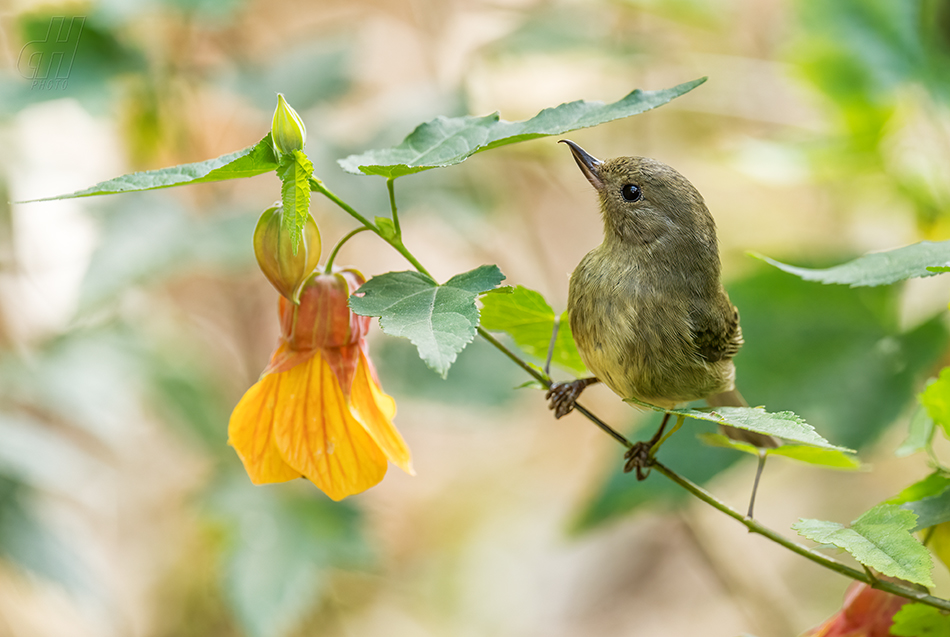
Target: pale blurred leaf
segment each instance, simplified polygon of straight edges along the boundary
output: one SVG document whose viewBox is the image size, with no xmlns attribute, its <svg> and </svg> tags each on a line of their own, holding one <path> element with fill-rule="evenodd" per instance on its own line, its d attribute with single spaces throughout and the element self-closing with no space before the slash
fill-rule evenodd
<svg viewBox="0 0 950 637">
<path fill-rule="evenodd" d="M 352 568 L 368 563 L 369 552 L 361 533 L 358 514 L 351 505 L 331 501 L 309 485 L 297 490 L 291 485 L 254 486 L 242 475 L 231 477 L 212 493 L 209 502 L 211 512 L 225 521 L 230 532 L 230 541 L 225 552 L 224 589 L 237 618 L 251 637 L 283 637 L 290 634 L 319 601 L 324 589 L 329 569 L 336 567 Z"/>
<path fill-rule="evenodd" d="M 904 441 L 895 451 L 895 455 L 899 457 L 904 457 L 925 450 L 931 445 L 935 431 L 934 422 L 925 408 L 922 406 L 916 410 L 910 420 L 907 437 Z"/>
</svg>

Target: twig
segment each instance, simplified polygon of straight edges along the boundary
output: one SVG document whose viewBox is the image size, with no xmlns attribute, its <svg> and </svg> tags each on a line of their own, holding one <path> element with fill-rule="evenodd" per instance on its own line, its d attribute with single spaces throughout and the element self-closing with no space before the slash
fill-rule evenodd
<svg viewBox="0 0 950 637">
<path fill-rule="evenodd" d="M 941 599 L 903 585 L 874 577 L 865 572 L 850 567 L 809 548 L 791 541 L 753 519 L 748 518 L 719 500 L 703 488 L 674 472 L 658 461 L 654 460 L 653 468 L 703 501 L 736 520 L 748 528 L 750 532 L 759 534 L 808 559 L 838 573 L 867 584 L 875 588 L 943 610 L 950 611 L 950 600 Z"/>
</svg>

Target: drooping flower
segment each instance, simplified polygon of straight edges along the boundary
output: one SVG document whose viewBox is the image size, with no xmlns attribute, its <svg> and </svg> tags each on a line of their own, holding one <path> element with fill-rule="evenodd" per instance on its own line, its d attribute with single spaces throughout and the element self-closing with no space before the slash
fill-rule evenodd
<svg viewBox="0 0 950 637">
<path fill-rule="evenodd" d="M 890 637 L 894 616 L 909 600 L 869 586 L 865 583 L 855 582 L 847 589 L 842 609 L 816 628 L 806 633 L 803 637 Z"/>
<path fill-rule="evenodd" d="M 389 460 L 412 475 L 410 451 L 392 422 L 396 410 L 394 400 L 383 392 L 370 359 L 366 337 L 371 318 L 355 315 L 347 305 L 348 296 L 365 281 L 356 270 L 342 270 L 329 274 L 315 273 L 300 286 L 298 306 L 282 296 L 279 300 L 281 331 L 280 343 L 258 382 L 247 391 L 230 416 L 229 439 L 242 461 L 249 476 L 255 484 L 282 482 L 305 476 L 335 501 L 365 490 L 383 480 Z"/>
</svg>

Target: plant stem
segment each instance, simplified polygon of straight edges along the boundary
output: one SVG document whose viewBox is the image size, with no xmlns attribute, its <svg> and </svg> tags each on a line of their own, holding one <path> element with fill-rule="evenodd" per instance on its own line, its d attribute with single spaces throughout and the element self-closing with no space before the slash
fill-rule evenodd
<svg viewBox="0 0 950 637">
<path fill-rule="evenodd" d="M 366 227 L 382 237 L 378 228 L 348 204 L 327 188 L 320 179 L 311 177 L 309 181 L 310 187 L 312 191 L 321 193 Z"/>
<path fill-rule="evenodd" d="M 533 367 L 519 357 L 487 331 L 479 325 L 477 329 L 478 334 L 498 349 L 516 364 L 541 383 L 545 388 L 550 389 L 553 383 L 550 378 Z M 633 443 L 620 433 L 611 427 L 581 405 L 575 403 L 575 409 L 613 438 L 628 449 L 633 448 Z"/>
<path fill-rule="evenodd" d="M 838 573 L 867 584 L 875 588 L 943 610 L 950 610 L 950 600 L 942 599 L 900 584 L 877 578 L 863 571 L 852 568 L 820 553 L 790 540 L 750 518 L 731 508 L 701 487 L 676 473 L 654 459 L 652 468 L 688 491 L 696 497 L 743 524 L 751 532 L 759 534 L 808 559 Z"/>
<path fill-rule="evenodd" d="M 391 177 L 387 179 L 387 187 L 389 194 L 393 224 L 395 232 L 395 237 L 401 241 L 401 231 L 397 208 L 394 191 L 394 182 L 395 178 Z"/>
<path fill-rule="evenodd" d="M 343 237 L 336 245 L 331 252 L 327 260 L 325 271 L 328 274 L 332 272 L 332 266 L 337 254 L 343 245 L 355 235 L 365 231 L 372 230 L 364 225 L 355 229 Z"/>
<path fill-rule="evenodd" d="M 420 272 L 432 278 L 431 274 L 425 268 L 403 244 L 398 232 L 395 237 L 389 238 L 385 237 L 378 228 L 365 217 L 327 188 L 320 179 L 310 178 L 310 190 L 321 193 L 354 218 L 389 244 L 395 249 Z M 394 228 L 398 228 L 397 221 L 394 219 Z"/>
</svg>

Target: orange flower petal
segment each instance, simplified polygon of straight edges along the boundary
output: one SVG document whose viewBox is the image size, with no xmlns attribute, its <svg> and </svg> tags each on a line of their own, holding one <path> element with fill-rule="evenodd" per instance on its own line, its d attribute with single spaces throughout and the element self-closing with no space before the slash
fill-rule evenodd
<svg viewBox="0 0 950 637">
<path fill-rule="evenodd" d="M 395 414 L 395 401 L 381 390 L 372 377 L 370 360 L 361 352 L 351 391 L 351 401 L 357 417 L 390 460 L 410 475 L 415 475 L 411 462 L 411 453 L 403 438 L 391 421 Z"/>
<path fill-rule="evenodd" d="M 319 353 L 307 361 L 281 374 L 287 379 L 281 383 L 277 399 L 275 437 L 276 446 L 287 463 L 305 476 L 334 500 L 364 491 L 381 481 L 387 470 L 387 459 L 380 447 L 351 414 L 337 379 L 327 363 Z"/>
<path fill-rule="evenodd" d="M 273 429 L 275 418 L 275 409 L 284 379 L 282 374 L 272 374 L 264 377 L 247 391 L 232 413 L 229 423 L 229 444 L 235 448 L 252 482 L 256 484 L 283 482 L 302 477 L 301 473 L 296 471 L 285 462 L 274 444 Z"/>
<path fill-rule="evenodd" d="M 269 374 L 284 372 L 304 362 L 316 353 L 315 350 L 294 350 L 286 340 L 281 340 L 278 347 L 273 354 L 269 363 L 262 373 L 262 376 Z"/>
</svg>

